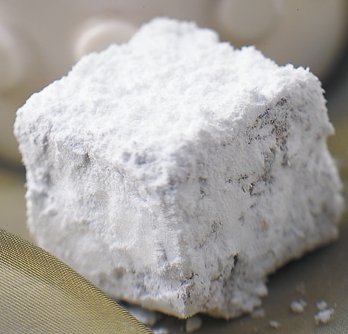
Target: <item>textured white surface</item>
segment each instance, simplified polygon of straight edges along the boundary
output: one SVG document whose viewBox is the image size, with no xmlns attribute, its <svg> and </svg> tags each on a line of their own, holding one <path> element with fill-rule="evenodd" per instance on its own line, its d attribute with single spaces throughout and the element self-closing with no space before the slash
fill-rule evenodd
<svg viewBox="0 0 348 334">
<path fill-rule="evenodd" d="M 270 320 L 269 322 L 269 326 L 274 329 L 279 329 L 281 326 L 279 322 L 275 320 Z"/>
<path fill-rule="evenodd" d="M 317 312 L 314 317 L 316 324 L 326 324 L 332 320 L 334 313 L 334 309 L 330 308 L 326 309 L 323 309 Z"/>
<path fill-rule="evenodd" d="M 306 301 L 302 299 L 298 299 L 291 302 L 290 306 L 290 310 L 294 313 L 303 313 L 307 305 Z"/>
<path fill-rule="evenodd" d="M 39 244 L 60 257 L 111 295 L 181 317 L 201 312 L 229 318 L 252 310 L 267 292 L 265 281 L 267 275 L 286 262 L 338 236 L 336 222 L 342 210 L 341 184 L 335 167 L 326 146 L 326 137 L 334 131 L 329 122 L 319 81 L 309 71 L 291 66 L 279 67 L 252 48 L 234 49 L 226 43 L 219 43 L 215 33 L 188 23 L 159 19 L 143 27 L 127 45 L 113 46 L 99 54 L 93 54 L 82 59 L 66 77 L 50 85 L 40 93 L 32 96 L 18 112 L 15 129 L 27 171 L 28 224 Z"/>
</svg>

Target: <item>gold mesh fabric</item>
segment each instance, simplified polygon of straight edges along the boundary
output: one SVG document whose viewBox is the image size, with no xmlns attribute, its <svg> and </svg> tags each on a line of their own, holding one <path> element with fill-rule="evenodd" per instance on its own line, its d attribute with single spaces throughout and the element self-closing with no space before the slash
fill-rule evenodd
<svg viewBox="0 0 348 334">
<path fill-rule="evenodd" d="M 0 333 L 13 334 L 27 333 L 44 334 L 52 333 L 115 334 L 148 334 L 152 333 L 125 310 L 107 297 L 90 283 L 59 260 L 42 249 L 3 230 L 0 230 Z"/>
</svg>

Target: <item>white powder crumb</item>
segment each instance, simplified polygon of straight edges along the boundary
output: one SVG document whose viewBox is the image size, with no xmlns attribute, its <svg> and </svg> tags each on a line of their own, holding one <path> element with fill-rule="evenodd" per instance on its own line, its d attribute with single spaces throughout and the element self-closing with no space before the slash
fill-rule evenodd
<svg viewBox="0 0 348 334">
<path fill-rule="evenodd" d="M 195 331 L 196 331 L 201 328 L 202 324 L 202 319 L 200 318 L 201 317 L 195 316 L 188 319 L 187 319 L 185 327 L 186 333 L 191 333 Z"/>
<path fill-rule="evenodd" d="M 251 317 L 254 318 L 261 318 L 265 317 L 266 313 L 264 309 L 262 308 L 256 308 L 256 310 L 255 308 L 251 314 Z"/>
<path fill-rule="evenodd" d="M 280 327 L 280 323 L 278 321 L 274 320 L 270 320 L 269 322 L 269 326 L 274 329 L 279 329 Z"/>
<path fill-rule="evenodd" d="M 290 310 L 294 313 L 298 313 L 296 314 L 303 313 L 305 309 L 305 308 L 307 305 L 306 301 L 303 300 L 303 299 L 300 299 L 292 301 L 290 305 Z"/>
<path fill-rule="evenodd" d="M 314 317 L 316 324 L 325 324 L 331 321 L 332 318 L 334 313 L 334 309 L 332 308 L 326 308 L 328 309 L 323 309 L 318 311 L 315 315 Z"/>
<path fill-rule="evenodd" d="M 128 311 L 139 321 L 149 326 L 154 326 L 159 319 L 160 318 L 160 314 L 156 312 L 144 309 L 140 307 L 132 306 L 128 307 Z"/>
<path fill-rule="evenodd" d="M 317 309 L 320 310 L 324 310 L 328 309 L 328 304 L 325 302 L 327 301 L 321 300 L 317 302 L 316 305 Z"/>
<path fill-rule="evenodd" d="M 169 330 L 167 328 L 163 327 L 161 327 L 153 329 L 154 334 L 170 334 Z"/>
</svg>

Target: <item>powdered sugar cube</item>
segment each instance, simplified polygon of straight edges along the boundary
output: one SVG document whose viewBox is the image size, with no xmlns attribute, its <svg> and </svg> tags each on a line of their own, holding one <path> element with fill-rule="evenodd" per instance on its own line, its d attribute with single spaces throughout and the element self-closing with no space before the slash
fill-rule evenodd
<svg viewBox="0 0 348 334">
<path fill-rule="evenodd" d="M 142 28 L 128 44 L 112 46 L 99 54 L 92 54 L 82 59 L 67 76 L 32 96 L 18 112 L 15 129 L 27 171 L 28 225 L 39 244 L 61 258 L 112 296 L 134 302 L 146 307 L 182 317 L 191 316 L 199 312 L 230 318 L 252 310 L 267 292 L 265 284 L 266 276 L 283 264 L 322 244 L 332 240 L 337 236 L 337 221 L 342 211 L 341 183 L 335 166 L 326 146 L 326 137 L 334 132 L 329 121 L 320 82 L 308 70 L 291 66 L 280 67 L 252 47 L 236 50 L 228 44 L 219 42 L 217 35 L 211 30 L 197 28 L 195 24 L 165 19 L 156 19 Z"/>
</svg>

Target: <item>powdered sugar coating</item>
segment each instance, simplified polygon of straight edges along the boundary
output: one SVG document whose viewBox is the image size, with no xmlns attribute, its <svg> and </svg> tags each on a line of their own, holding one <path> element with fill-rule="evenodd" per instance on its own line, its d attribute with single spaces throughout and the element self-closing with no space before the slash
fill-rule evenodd
<svg viewBox="0 0 348 334">
<path fill-rule="evenodd" d="M 198 29 L 195 24 L 164 19 L 156 19 L 141 29 L 128 44 L 112 46 L 99 54 L 92 54 L 82 59 L 67 76 L 32 96 L 18 112 L 15 129 L 27 171 L 28 224 L 39 244 L 60 257 L 112 296 L 135 302 L 149 308 L 184 317 L 200 312 L 230 318 L 253 309 L 267 292 L 265 281 L 266 276 L 284 263 L 338 236 L 336 222 L 342 210 L 341 184 L 335 166 L 326 146 L 326 137 L 334 131 L 329 121 L 319 81 L 307 70 L 290 66 L 279 67 L 252 47 L 236 50 L 226 43 L 220 43 L 215 33 L 206 29 Z"/>
</svg>

